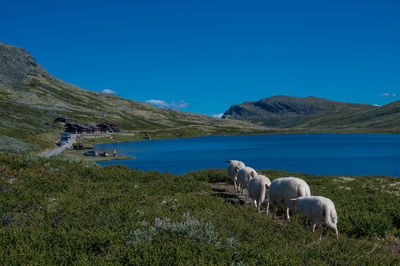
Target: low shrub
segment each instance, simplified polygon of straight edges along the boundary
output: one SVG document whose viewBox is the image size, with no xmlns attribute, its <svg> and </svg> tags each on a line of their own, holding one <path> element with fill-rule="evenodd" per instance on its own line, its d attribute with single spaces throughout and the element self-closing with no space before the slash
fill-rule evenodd
<svg viewBox="0 0 400 266">
<path fill-rule="evenodd" d="M 177 175 L 138 171 L 122 166 L 112 166 L 102 167 L 63 160 L 15 156 L 0 154 L 0 265 L 21 264 L 248 264 L 363 264 L 367 261 L 372 264 L 399 264 L 398 242 L 394 241 L 399 234 L 400 200 L 397 184 L 399 178 L 385 177 L 360 177 L 349 179 L 298 174 L 268 170 L 260 171 L 273 179 L 283 176 L 295 175 L 308 181 L 313 195 L 323 195 L 332 199 L 338 212 L 339 241 L 329 230 L 325 230 L 323 239 L 319 242 L 319 234 L 311 232 L 310 227 L 305 226 L 308 220 L 302 217 L 288 224 L 282 219 L 275 220 L 264 214 L 257 214 L 252 206 L 238 204 L 213 195 L 208 182 L 230 182 L 224 169 L 212 169 Z M 277 215 L 285 214 L 281 208 Z M 392 239 L 389 244 L 383 239 Z"/>
</svg>

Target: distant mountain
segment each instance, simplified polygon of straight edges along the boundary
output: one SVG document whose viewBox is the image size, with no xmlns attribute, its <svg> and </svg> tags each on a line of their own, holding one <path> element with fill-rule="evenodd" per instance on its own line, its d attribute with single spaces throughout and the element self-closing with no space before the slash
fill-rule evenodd
<svg viewBox="0 0 400 266">
<path fill-rule="evenodd" d="M 158 108 L 145 103 L 124 99 L 119 96 L 85 90 L 57 79 L 48 73 L 44 68 L 37 64 L 34 58 L 25 49 L 0 43 L 0 151 L 19 152 L 33 150 L 39 150 L 51 146 L 54 142 L 58 132 L 62 131 L 62 126 L 52 121 L 60 115 L 67 116 L 78 123 L 97 123 L 107 121 L 116 121 L 122 130 L 144 131 L 151 132 L 156 135 L 163 131 L 165 136 L 174 137 L 183 136 L 216 135 L 255 132 L 262 132 L 266 128 L 246 122 L 237 123 L 238 121 L 217 119 L 202 115 L 174 110 Z"/>
<path fill-rule="evenodd" d="M 311 128 L 313 124 L 309 122 L 315 118 L 330 117 L 337 115 L 343 115 L 363 113 L 369 111 L 373 111 L 379 108 L 371 105 L 337 102 L 321 98 L 313 97 L 301 97 L 279 96 L 272 96 L 274 97 L 265 98 L 255 102 L 244 102 L 243 104 L 233 105 L 224 114 L 222 118 L 226 118 L 249 121 L 256 123 L 262 124 L 269 127 L 284 128 L 300 127 L 301 129 L 304 123 L 308 123 Z M 328 122 L 326 125 L 330 126 Z"/>
</svg>

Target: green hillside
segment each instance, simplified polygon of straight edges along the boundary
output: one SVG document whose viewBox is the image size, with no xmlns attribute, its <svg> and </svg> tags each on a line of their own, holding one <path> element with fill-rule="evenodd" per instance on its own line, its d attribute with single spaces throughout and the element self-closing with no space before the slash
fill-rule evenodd
<svg viewBox="0 0 400 266">
<path fill-rule="evenodd" d="M 372 131 L 375 132 L 387 132 L 400 133 L 400 100 L 392 103 L 379 107 L 374 108 L 374 109 L 357 112 L 343 113 L 332 114 L 323 116 L 315 117 L 306 121 L 299 122 L 299 127 L 304 128 L 332 128 L 346 130 Z"/>
<path fill-rule="evenodd" d="M 2 118 L 0 122 L 0 145 L 0 151 L 18 152 L 27 151 L 36 151 L 53 146 L 58 134 L 62 129 L 61 125 L 53 123 L 54 119 L 60 115 L 70 117 L 73 121 L 81 123 L 98 123 L 108 121 L 117 122 L 121 130 L 129 130 L 141 135 L 150 134 L 154 137 L 178 137 L 265 132 L 266 128 L 249 123 L 230 120 L 224 120 L 213 118 L 198 114 L 183 112 L 175 110 L 158 108 L 145 103 L 124 99 L 119 96 L 85 90 L 57 79 L 37 64 L 32 56 L 22 48 L 6 45 L 0 43 L 0 113 Z"/>
<path fill-rule="evenodd" d="M 237 105 L 233 105 L 224 113 L 223 118 L 227 118 L 236 119 L 244 121 L 250 121 L 270 127 L 281 128 L 291 128 L 298 127 L 311 120 L 317 117 L 327 117 L 344 114 L 350 114 L 363 112 L 377 109 L 377 107 L 372 105 L 338 102 L 312 96 L 306 97 L 274 96 L 273 97 L 265 98 L 255 102 L 247 102 Z M 313 129 L 312 124 L 310 124 L 308 129 Z M 327 124 L 327 128 L 332 125 Z"/>
</svg>

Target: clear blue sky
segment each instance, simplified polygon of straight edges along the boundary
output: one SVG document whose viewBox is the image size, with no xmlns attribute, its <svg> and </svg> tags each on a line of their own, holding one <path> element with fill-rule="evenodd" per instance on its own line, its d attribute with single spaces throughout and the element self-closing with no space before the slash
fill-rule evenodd
<svg viewBox="0 0 400 266">
<path fill-rule="evenodd" d="M 257 100 L 274 95 L 317 96 L 333 100 L 383 105 L 400 99 L 400 1 L 329 1 L 325 0 L 307 1 L 221 1 L 217 0 L 179 1 L 32 1 L 4 0 L 0 8 L 0 42 L 23 47 L 31 53 L 41 65 L 56 77 L 85 89 L 97 91 L 112 90 L 122 97 L 138 101 L 157 100 L 169 103 L 174 102 L 181 110 L 211 115 L 224 112 L 233 104 Z"/>
</svg>

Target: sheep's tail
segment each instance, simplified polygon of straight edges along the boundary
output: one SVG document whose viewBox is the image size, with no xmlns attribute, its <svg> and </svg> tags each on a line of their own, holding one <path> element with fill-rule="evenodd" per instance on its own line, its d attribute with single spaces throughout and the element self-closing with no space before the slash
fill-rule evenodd
<svg viewBox="0 0 400 266">
<path fill-rule="evenodd" d="M 310 189 L 308 185 L 306 186 L 301 186 L 299 190 L 298 188 L 298 195 L 296 196 L 300 197 L 311 196 Z"/>
<path fill-rule="evenodd" d="M 307 184 L 305 191 L 306 196 L 311 196 L 310 188 Z"/>
<path fill-rule="evenodd" d="M 265 200 L 266 192 L 266 187 L 264 183 L 261 187 L 260 196 L 260 203 L 261 203 Z"/>
</svg>

